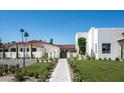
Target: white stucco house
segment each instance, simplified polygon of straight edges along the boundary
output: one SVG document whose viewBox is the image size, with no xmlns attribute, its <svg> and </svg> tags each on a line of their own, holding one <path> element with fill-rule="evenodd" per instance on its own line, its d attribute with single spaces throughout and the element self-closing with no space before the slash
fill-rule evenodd
<svg viewBox="0 0 124 93">
<path fill-rule="evenodd" d="M 5 46 L 5 54 L 6 58 L 17 58 L 17 54 L 16 50 L 17 52 L 17 46 L 18 48 L 18 56 L 19 58 L 23 58 L 24 54 L 23 55 L 24 46 L 25 44 L 25 57 L 27 58 L 31 58 L 31 55 L 33 55 L 34 58 L 41 58 L 46 54 L 44 53 L 48 53 L 48 57 L 51 58 L 49 57 L 55 58 L 59 58 L 60 50 L 60 48 L 53 44 L 52 44 L 38 40 L 31 40 L 33 41 L 29 41 L 25 43 L 19 42 L 9 44 L 5 44 L 0 47 L 0 58 L 3 58 L 3 49 Z M 32 54 L 31 52 L 31 47 L 32 49 Z"/>
<path fill-rule="evenodd" d="M 75 45 L 60 45 L 50 44 L 50 43 L 39 40 L 31 40 L 33 41 L 29 41 L 25 43 L 19 42 L 12 43 L 8 44 L 4 44 L 0 46 L 0 59 L 7 58 L 15 59 L 18 58 L 23 58 L 24 54 L 23 50 L 24 50 L 25 47 L 25 58 L 43 58 L 47 52 L 48 56 L 48 58 L 70 58 L 72 54 L 73 57 L 73 55 L 76 51 L 75 50 Z M 17 54 L 18 52 L 18 56 L 17 58 Z M 4 51 L 6 52 L 3 52 Z"/>
<path fill-rule="evenodd" d="M 124 59 L 124 28 L 97 28 L 93 27 L 87 32 L 82 32 L 76 33 L 75 38 L 75 43 L 77 44 L 75 44 L 77 52 L 79 53 L 78 42 L 78 38 L 82 37 L 86 38 L 87 42 L 86 49 L 86 54 L 90 56 L 91 57 L 95 57 L 96 59 L 103 58 L 101 59 L 108 58 L 106 59 L 112 58 L 110 59 L 115 60 L 115 58 Z"/>
</svg>

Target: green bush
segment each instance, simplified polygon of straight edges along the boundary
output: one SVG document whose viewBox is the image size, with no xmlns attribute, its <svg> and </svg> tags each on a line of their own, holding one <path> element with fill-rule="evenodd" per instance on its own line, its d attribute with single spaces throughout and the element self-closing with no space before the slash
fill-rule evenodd
<svg viewBox="0 0 124 93">
<path fill-rule="evenodd" d="M 83 80 L 83 76 L 79 73 L 75 73 L 74 78 L 74 80 L 72 81 L 77 82 L 82 82 Z"/>
<path fill-rule="evenodd" d="M 4 76 L 3 75 L 4 70 L 2 69 L 0 69 L 0 76 Z"/>
<path fill-rule="evenodd" d="M 24 74 L 21 72 L 15 74 L 15 78 L 16 80 L 21 82 L 22 81 L 24 80 Z"/>
<path fill-rule="evenodd" d="M 4 71 L 7 75 L 8 71 L 8 65 L 5 64 L 4 67 Z"/>
<path fill-rule="evenodd" d="M 87 60 L 91 60 L 91 57 L 89 56 L 87 56 Z"/>
<path fill-rule="evenodd" d="M 28 72 L 28 76 L 31 77 L 35 76 L 34 75 L 34 72 Z"/>
<path fill-rule="evenodd" d="M 102 60 L 102 58 L 99 58 L 99 60 Z"/>
<path fill-rule="evenodd" d="M 107 58 L 104 58 L 104 61 L 107 61 Z"/>
<path fill-rule="evenodd" d="M 53 58 L 51 56 L 49 60 L 52 62 L 53 62 Z"/>
<path fill-rule="evenodd" d="M 111 61 L 111 58 L 108 58 L 109 61 Z"/>
<path fill-rule="evenodd" d="M 116 59 L 115 57 L 115 61 L 119 61 L 121 60 L 117 57 Z"/>
<path fill-rule="evenodd" d="M 16 68 L 19 69 L 19 64 L 16 64 Z"/>
<path fill-rule="evenodd" d="M 34 77 L 37 78 L 39 77 L 39 73 L 37 71 L 35 74 L 34 72 Z"/>
<path fill-rule="evenodd" d="M 16 71 L 16 66 L 12 65 L 10 65 L 9 72 L 11 72 L 13 75 Z"/>
</svg>

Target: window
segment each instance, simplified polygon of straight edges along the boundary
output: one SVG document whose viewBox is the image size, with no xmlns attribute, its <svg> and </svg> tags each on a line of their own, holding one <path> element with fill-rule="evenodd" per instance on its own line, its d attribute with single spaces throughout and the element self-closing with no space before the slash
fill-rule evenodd
<svg viewBox="0 0 124 93">
<path fill-rule="evenodd" d="M 111 44 L 109 43 L 103 43 L 102 46 L 102 52 L 103 54 L 107 53 L 111 53 Z"/>
<path fill-rule="evenodd" d="M 29 52 L 29 48 L 27 48 L 27 52 Z"/>
<path fill-rule="evenodd" d="M 23 48 L 21 48 L 20 51 L 23 52 Z"/>
<path fill-rule="evenodd" d="M 8 52 L 8 49 L 5 49 L 5 52 Z"/>
<path fill-rule="evenodd" d="M 16 48 L 11 48 L 11 52 L 16 52 Z"/>
<path fill-rule="evenodd" d="M 0 49 L 0 52 L 2 52 L 2 49 Z"/>
<path fill-rule="evenodd" d="M 36 48 L 32 48 L 32 52 L 36 52 Z"/>
</svg>

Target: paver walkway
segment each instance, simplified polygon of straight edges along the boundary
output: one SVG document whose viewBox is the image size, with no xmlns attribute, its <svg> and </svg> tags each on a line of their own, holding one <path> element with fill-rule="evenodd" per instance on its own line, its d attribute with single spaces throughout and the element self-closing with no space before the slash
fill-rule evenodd
<svg viewBox="0 0 124 93">
<path fill-rule="evenodd" d="M 67 59 L 59 59 L 59 62 L 56 67 L 53 73 L 52 72 L 52 77 L 50 78 L 50 82 L 71 82 L 71 78 L 69 69 L 67 61 Z"/>
</svg>

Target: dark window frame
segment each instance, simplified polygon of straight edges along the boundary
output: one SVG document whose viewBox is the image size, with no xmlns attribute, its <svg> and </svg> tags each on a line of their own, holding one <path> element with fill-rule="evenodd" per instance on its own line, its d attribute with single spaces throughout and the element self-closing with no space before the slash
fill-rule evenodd
<svg viewBox="0 0 124 93">
<path fill-rule="evenodd" d="M 11 52 L 16 52 L 16 48 L 11 48 Z"/>
<path fill-rule="evenodd" d="M 111 52 L 111 43 L 102 43 L 102 54 L 110 54 Z"/>
<path fill-rule="evenodd" d="M 36 52 L 38 50 L 36 48 L 32 48 L 32 52 Z"/>
<path fill-rule="evenodd" d="M 29 52 L 29 48 L 27 48 L 27 52 Z"/>
</svg>

